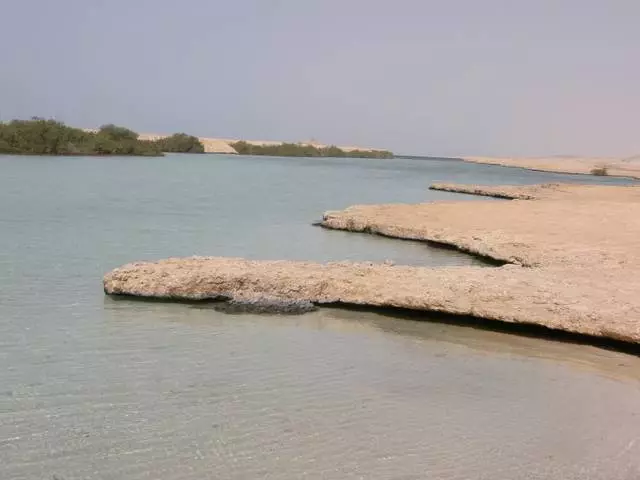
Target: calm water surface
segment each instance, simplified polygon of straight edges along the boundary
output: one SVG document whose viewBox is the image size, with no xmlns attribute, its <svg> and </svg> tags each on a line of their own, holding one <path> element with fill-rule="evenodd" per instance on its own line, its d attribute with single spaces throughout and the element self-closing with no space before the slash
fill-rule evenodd
<svg viewBox="0 0 640 480">
<path fill-rule="evenodd" d="M 561 175 L 436 160 L 295 159 L 178 155 L 157 159 L 0 157 L 0 479 L 232 479 L 519 479 L 640 479 L 640 359 L 619 353 L 428 322 L 419 322 L 372 313 L 327 309 L 300 317 L 227 316 L 205 307 L 105 299 L 100 286 L 103 273 L 128 261 L 194 254 L 317 260 L 366 260 L 428 265 L 459 265 L 478 263 L 468 256 L 415 243 L 320 229 L 309 225 L 325 211 L 359 203 L 414 202 L 448 199 L 479 201 L 474 197 L 426 190 L 435 181 L 498 184 L 526 184 L 555 181 L 623 183 L 616 179 Z"/>
</svg>

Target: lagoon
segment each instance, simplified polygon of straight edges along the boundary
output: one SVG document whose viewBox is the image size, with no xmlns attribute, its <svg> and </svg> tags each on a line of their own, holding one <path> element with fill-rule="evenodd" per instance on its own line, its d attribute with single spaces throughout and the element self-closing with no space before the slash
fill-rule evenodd
<svg viewBox="0 0 640 480">
<path fill-rule="evenodd" d="M 0 156 L 0 396 L 0 477 L 11 479 L 51 478 L 78 479 L 249 479 L 442 478 L 631 479 L 640 476 L 640 359 L 623 353 L 360 311 L 325 309 L 299 317 L 230 316 L 205 307 L 106 299 L 100 287 L 103 273 L 129 261 L 198 254 L 263 259 L 385 261 L 416 265 L 471 265 L 479 260 L 461 253 L 409 242 L 321 229 L 310 225 L 326 211 L 363 203 L 419 202 L 448 199 L 478 201 L 475 197 L 427 190 L 430 183 L 531 184 L 546 182 L 627 183 L 622 179 L 554 174 L 444 160 L 237 157 L 220 155 L 170 155 L 161 158 Z"/>
</svg>

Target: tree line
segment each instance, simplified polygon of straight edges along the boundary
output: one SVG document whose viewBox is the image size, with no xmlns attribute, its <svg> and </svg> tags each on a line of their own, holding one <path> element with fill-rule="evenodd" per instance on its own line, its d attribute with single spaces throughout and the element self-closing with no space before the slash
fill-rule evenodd
<svg viewBox="0 0 640 480">
<path fill-rule="evenodd" d="M 204 147 L 197 137 L 181 133 L 153 141 L 139 139 L 139 134 L 127 128 L 110 124 L 102 126 L 96 132 L 70 127 L 59 121 L 35 117 L 29 120 L 13 120 L 9 122 L 0 122 L 0 154 L 61 155 L 117 155 L 162 156 L 163 152 L 204 153 Z"/>
<path fill-rule="evenodd" d="M 204 153 L 204 147 L 197 137 L 182 133 L 177 133 L 170 136 L 154 140 L 140 140 L 139 134 L 130 129 L 112 124 L 104 125 L 96 131 L 89 131 L 68 126 L 61 122 L 37 117 L 27 120 L 13 120 L 9 122 L 0 122 L 0 154 L 51 155 L 121 155 L 160 156 L 165 152 L 188 153 Z M 392 152 L 384 150 L 356 150 L 346 151 L 336 146 L 318 147 L 309 144 L 295 143 L 286 143 L 270 145 L 256 145 L 243 141 L 230 144 L 240 155 L 254 155 L 312 157 L 393 158 Z"/>
<path fill-rule="evenodd" d="M 355 150 L 347 151 L 335 146 L 321 147 L 317 147 L 307 144 L 286 143 L 270 145 L 255 145 L 244 141 L 241 141 L 230 144 L 241 155 L 293 156 L 298 157 L 341 157 L 368 158 L 381 158 L 388 159 L 394 157 L 392 152 L 384 150 Z"/>
</svg>

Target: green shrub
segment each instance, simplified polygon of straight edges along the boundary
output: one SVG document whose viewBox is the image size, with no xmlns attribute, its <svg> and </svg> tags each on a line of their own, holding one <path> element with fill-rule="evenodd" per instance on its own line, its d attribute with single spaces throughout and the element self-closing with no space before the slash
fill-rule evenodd
<svg viewBox="0 0 640 480">
<path fill-rule="evenodd" d="M 61 122 L 34 117 L 30 120 L 14 120 L 10 122 L 0 122 L 0 154 L 65 155 L 116 155 L 161 156 L 163 151 L 176 152 L 204 152 L 204 148 L 197 138 L 184 134 L 177 134 L 158 141 L 151 141 L 139 140 L 139 135 L 130 129 L 112 124 L 104 125 L 96 132 L 85 131 L 81 129 L 70 127 Z"/>
<path fill-rule="evenodd" d="M 106 124 L 99 128 L 98 134 L 117 142 L 125 142 L 129 141 L 132 142 L 138 140 L 139 134 L 127 128 L 114 125 L 115 124 Z"/>
<path fill-rule="evenodd" d="M 600 166 L 592 169 L 591 172 L 592 175 L 601 176 L 607 176 L 608 174 L 608 169 L 604 166 Z"/>
<path fill-rule="evenodd" d="M 155 143 L 157 144 L 161 151 L 165 152 L 186 153 L 204 153 L 204 146 L 197 137 L 185 134 L 186 133 L 177 133 L 173 135 L 156 141 Z"/>
<path fill-rule="evenodd" d="M 285 143 L 273 145 L 257 145 L 249 143 L 245 141 L 239 141 L 230 145 L 240 154 L 245 155 L 287 156 L 304 157 L 346 157 L 369 158 L 393 158 L 392 152 L 379 150 L 361 150 L 345 151 L 336 146 L 332 146 L 319 148 L 308 144 L 303 144 Z"/>
<path fill-rule="evenodd" d="M 92 135 L 82 130 L 69 127 L 60 122 L 35 117 L 30 120 L 16 120 L 6 123 L 0 123 L 0 153 L 47 155 L 83 153 L 92 142 Z"/>
</svg>

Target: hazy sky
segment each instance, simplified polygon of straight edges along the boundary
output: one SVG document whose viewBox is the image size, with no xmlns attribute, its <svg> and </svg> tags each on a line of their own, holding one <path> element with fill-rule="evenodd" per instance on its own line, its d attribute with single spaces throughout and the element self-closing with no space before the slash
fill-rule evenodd
<svg viewBox="0 0 640 480">
<path fill-rule="evenodd" d="M 386 147 L 400 153 L 517 155 L 556 154 L 632 155 L 640 153 L 640 0 L 113 0 L 0 0 L 0 119 L 36 116 L 53 117 L 78 126 L 96 126 L 113 121 L 146 132 L 186 131 L 197 135 L 259 139 L 300 140 L 314 138 L 322 142 Z"/>
</svg>

